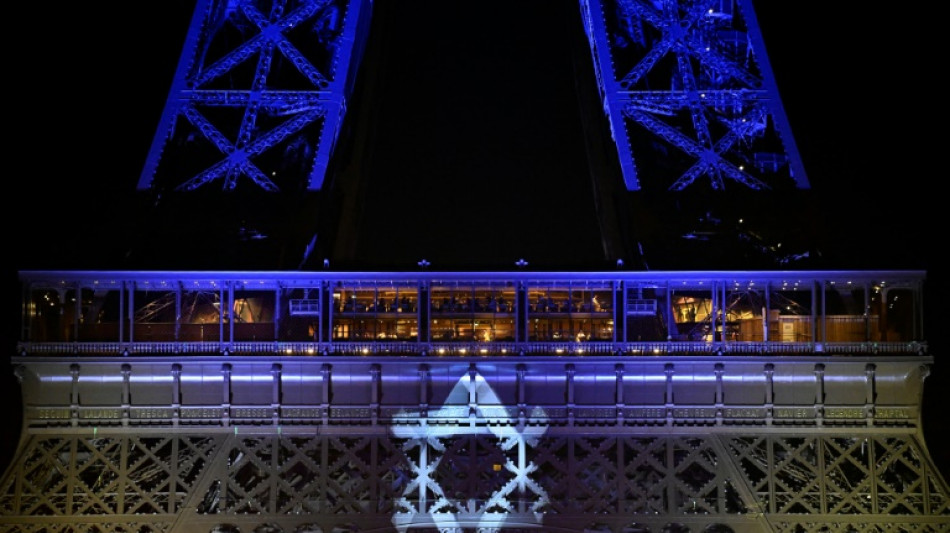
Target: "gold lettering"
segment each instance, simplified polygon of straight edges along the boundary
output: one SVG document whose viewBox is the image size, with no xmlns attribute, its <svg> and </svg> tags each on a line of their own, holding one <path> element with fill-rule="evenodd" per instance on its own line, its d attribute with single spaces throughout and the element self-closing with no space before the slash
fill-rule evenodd
<svg viewBox="0 0 950 533">
<path fill-rule="evenodd" d="M 864 410 L 861 408 L 827 408 L 825 411 L 825 418 L 865 418 Z"/>
<path fill-rule="evenodd" d="M 778 418 L 797 418 L 801 419 L 806 418 L 813 418 L 815 415 L 814 410 L 809 408 L 775 408 L 774 412 L 774 416 Z"/>
<path fill-rule="evenodd" d="M 170 418 L 172 413 L 170 408 L 132 408 L 130 414 L 131 418 L 148 419 Z"/>
<path fill-rule="evenodd" d="M 673 416 L 679 418 L 710 418 L 715 417 L 715 409 L 709 408 L 677 408 L 673 410 Z"/>
<path fill-rule="evenodd" d="M 36 418 L 41 419 L 60 419 L 69 418 L 69 410 L 65 408 L 43 408 L 37 410 Z"/>
<path fill-rule="evenodd" d="M 726 408 L 723 413 L 725 417 L 732 418 L 750 418 L 763 417 L 765 413 L 763 408 Z"/>
<path fill-rule="evenodd" d="M 87 419 L 105 419 L 122 418 L 119 409 L 93 409 L 91 410 L 81 410 L 79 413 L 80 418 Z"/>
<path fill-rule="evenodd" d="M 907 409 L 903 408 L 892 408 L 883 407 L 875 409 L 874 414 L 875 418 L 886 419 L 906 419 L 911 417 Z"/>
<path fill-rule="evenodd" d="M 321 410 L 317 408 L 283 408 L 281 411 L 282 416 L 290 418 L 316 418 L 322 416 Z"/>
<path fill-rule="evenodd" d="M 197 408 L 195 409 L 182 409 L 181 416 L 183 418 L 221 418 L 221 411 L 217 408 Z"/>
</svg>

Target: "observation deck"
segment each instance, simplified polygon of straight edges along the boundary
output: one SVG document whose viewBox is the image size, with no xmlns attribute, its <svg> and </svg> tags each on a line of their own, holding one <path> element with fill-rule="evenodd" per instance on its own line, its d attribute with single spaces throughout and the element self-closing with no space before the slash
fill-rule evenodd
<svg viewBox="0 0 950 533">
<path fill-rule="evenodd" d="M 446 355 L 551 355 L 902 354 L 923 355 L 928 347 L 923 337 L 922 297 L 923 271 L 695 272 L 350 272 L 26 271 L 19 274 L 23 287 L 23 324 L 18 351 L 23 355 Z"/>
<path fill-rule="evenodd" d="M 828 524 L 855 523 L 861 532 L 885 523 L 915 531 L 935 531 L 950 521 L 950 491 L 928 455 L 920 423 L 923 385 L 932 363 L 923 334 L 923 271 L 692 272 L 617 272 L 363 272 L 23 271 L 23 333 L 13 362 L 24 391 L 24 434 L 17 460 L 0 483 L 0 517 L 21 524 L 147 524 L 147 531 L 217 531 L 278 526 L 284 531 L 460 531 L 471 530 L 618 531 L 819 531 Z"/>
</svg>

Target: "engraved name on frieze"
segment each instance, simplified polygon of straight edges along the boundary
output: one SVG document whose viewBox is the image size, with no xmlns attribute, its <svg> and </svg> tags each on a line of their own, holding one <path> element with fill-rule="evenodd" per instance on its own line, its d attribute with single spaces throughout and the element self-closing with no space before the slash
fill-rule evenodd
<svg viewBox="0 0 950 533">
<path fill-rule="evenodd" d="M 776 407 L 773 411 L 773 416 L 776 418 L 795 418 L 799 419 L 812 418 L 816 416 L 814 408 L 781 407 Z"/>
<path fill-rule="evenodd" d="M 766 416 L 766 409 L 759 407 L 730 407 L 723 409 L 723 417 L 728 418 L 761 418 Z"/>
<path fill-rule="evenodd" d="M 824 412 L 824 417 L 832 419 L 859 418 L 863 418 L 866 416 L 863 408 L 859 407 L 827 407 Z"/>
<path fill-rule="evenodd" d="M 231 408 L 231 416 L 235 418 L 267 418 L 271 417 L 273 411 L 269 408 Z"/>
<path fill-rule="evenodd" d="M 153 407 L 149 408 L 135 407 L 130 409 L 130 417 L 137 419 L 156 419 L 171 418 L 173 413 L 172 408 Z"/>
<path fill-rule="evenodd" d="M 222 415 L 222 409 L 218 407 L 211 407 L 197 408 L 190 407 L 186 408 L 181 408 L 181 418 L 220 418 Z"/>
<path fill-rule="evenodd" d="M 40 419 L 65 419 L 70 418 L 70 412 L 69 408 L 40 408 L 35 411 L 35 418 Z"/>
<path fill-rule="evenodd" d="M 330 417 L 339 417 L 343 418 L 350 417 L 370 417 L 370 409 L 365 407 L 330 407 Z"/>
<path fill-rule="evenodd" d="M 666 408 L 656 407 L 654 408 L 628 408 L 624 410 L 624 417 L 633 419 L 640 418 L 665 418 L 666 414 Z"/>
<path fill-rule="evenodd" d="M 716 414 L 716 408 L 702 407 L 694 407 L 690 408 L 673 408 L 673 416 L 677 418 L 715 418 Z"/>
<path fill-rule="evenodd" d="M 86 419 L 117 419 L 122 417 L 122 410 L 118 408 L 94 408 L 92 409 L 83 409 L 79 411 L 79 418 Z"/>
<path fill-rule="evenodd" d="M 874 409 L 874 417 L 880 419 L 907 419 L 912 418 L 910 411 L 906 408 L 900 407 L 879 407 Z"/>
<path fill-rule="evenodd" d="M 289 418 L 318 418 L 323 416 L 323 410 L 320 408 L 285 407 L 284 407 L 280 411 L 282 417 Z"/>
</svg>

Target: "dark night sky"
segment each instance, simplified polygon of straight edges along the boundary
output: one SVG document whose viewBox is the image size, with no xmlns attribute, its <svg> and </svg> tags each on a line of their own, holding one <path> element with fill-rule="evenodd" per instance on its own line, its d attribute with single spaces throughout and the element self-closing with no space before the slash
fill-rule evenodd
<svg viewBox="0 0 950 533">
<path fill-rule="evenodd" d="M 938 265 L 937 185 L 941 180 L 935 139 L 923 129 L 945 111 L 930 87 L 938 84 L 928 74 L 935 66 L 932 21 L 913 13 L 849 3 L 812 0 L 795 2 L 753 1 L 783 102 L 813 189 L 827 199 L 826 205 L 841 207 L 824 213 L 831 224 L 839 224 L 842 251 L 874 243 L 880 263 L 856 264 L 853 268 L 909 268 L 927 270 L 931 278 L 927 306 L 937 312 L 935 281 L 944 277 Z M 38 35 L 19 42 L 7 92 L 14 126 L 12 151 L 8 145 L 7 184 L 21 187 L 5 197 L 19 209 L 9 210 L 8 275 L 27 268 L 57 268 L 57 250 L 71 250 L 67 243 L 109 239 L 124 222 L 113 204 L 134 189 L 165 101 L 192 11 L 193 1 L 127 2 L 119 12 L 106 3 L 71 3 L 52 12 L 48 7 L 12 16 Z M 428 92 L 417 101 L 432 101 L 442 107 L 418 112 L 442 114 L 448 128 L 456 121 L 479 124 L 442 76 L 451 68 L 417 68 L 420 61 L 453 63 L 458 53 L 478 53 L 503 76 L 512 65 L 509 51 L 497 45 L 499 31 L 519 31 L 524 43 L 550 33 L 545 17 L 523 8 L 510 9 L 526 20 L 493 24 L 489 11 L 502 18 L 514 0 L 499 2 L 404 0 L 406 7 L 423 14 L 427 5 L 453 12 L 443 21 L 419 19 L 442 25 L 431 33 L 442 38 L 456 31 L 475 40 L 452 46 L 433 46 L 425 58 L 402 57 L 407 75 L 428 77 L 406 81 Z M 543 97 L 552 108 L 562 105 L 553 89 L 569 82 L 544 79 L 538 90 L 490 100 L 514 104 L 496 111 L 519 122 L 500 132 L 494 123 L 467 129 L 450 160 L 444 150 L 419 150 L 419 146 L 439 145 L 432 131 L 414 131 L 409 123 L 401 134 L 414 150 L 390 154 L 406 163 L 438 168 L 465 163 L 471 184 L 507 190 L 512 186 L 478 174 L 478 162 L 522 142 L 524 150 L 563 150 L 547 134 L 561 126 L 525 103 Z M 936 321 L 930 318 L 929 343 L 938 360 L 927 386 L 929 396 L 950 380 L 938 359 L 944 342 L 936 337 Z M 460 224 L 441 238 L 469 238 L 473 254 L 485 245 L 464 227 L 469 213 L 457 213 Z M 479 77 L 464 81 L 485 89 L 486 94 L 505 92 L 505 86 L 490 78 Z M 949 453 L 930 436 L 931 453 L 946 465 Z M 407 27 L 404 38 L 426 41 L 431 35 Z M 928 435 L 938 435 L 933 407 L 924 407 L 930 423 Z M 2 372 L 6 391 L 16 391 L 9 372 Z M 537 217 L 530 206 L 514 217 Z M 565 133 L 557 142 L 572 143 L 578 140 Z M 520 61 L 518 69 L 529 69 L 532 61 Z M 45 42 L 56 50 L 53 54 L 38 44 Z M 497 251 L 514 257 L 514 248 Z M 531 74 L 521 71 L 516 76 L 527 80 Z M 539 149 L 537 142 L 554 143 Z M 543 56 L 531 60 L 543 64 Z"/>
</svg>

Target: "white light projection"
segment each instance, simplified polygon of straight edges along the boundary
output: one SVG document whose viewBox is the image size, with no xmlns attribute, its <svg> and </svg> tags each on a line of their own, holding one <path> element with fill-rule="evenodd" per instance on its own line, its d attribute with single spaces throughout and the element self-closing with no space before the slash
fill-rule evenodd
<svg viewBox="0 0 950 533">
<path fill-rule="evenodd" d="M 403 446 L 413 477 L 396 501 L 397 512 L 393 515 L 393 524 L 400 533 L 412 526 L 418 527 L 428 517 L 439 531 L 461 531 L 461 527 L 495 529 L 506 523 L 524 525 L 541 525 L 544 511 L 550 500 L 548 494 L 531 476 L 537 469 L 536 465 L 527 461 L 527 447 L 536 445 L 537 441 L 547 430 L 547 416 L 541 407 L 533 407 L 529 412 L 521 405 L 515 414 L 503 402 L 473 364 L 456 382 L 442 406 L 434 410 L 422 409 L 418 412 L 402 412 L 394 418 L 418 422 L 412 425 L 393 425 L 391 430 L 394 437 L 407 440 Z M 490 435 L 504 458 L 504 464 L 487 464 L 474 466 L 498 472 L 504 469 L 512 478 L 494 487 L 488 499 L 477 499 L 471 494 L 461 497 L 448 494 L 433 475 L 445 457 L 447 449 L 445 440 L 474 435 Z M 517 463 L 506 453 L 517 448 Z M 463 422 L 467 410 L 468 424 Z M 430 449 L 438 455 L 430 457 Z M 417 452 L 417 461 L 413 457 L 413 451 Z"/>
</svg>

